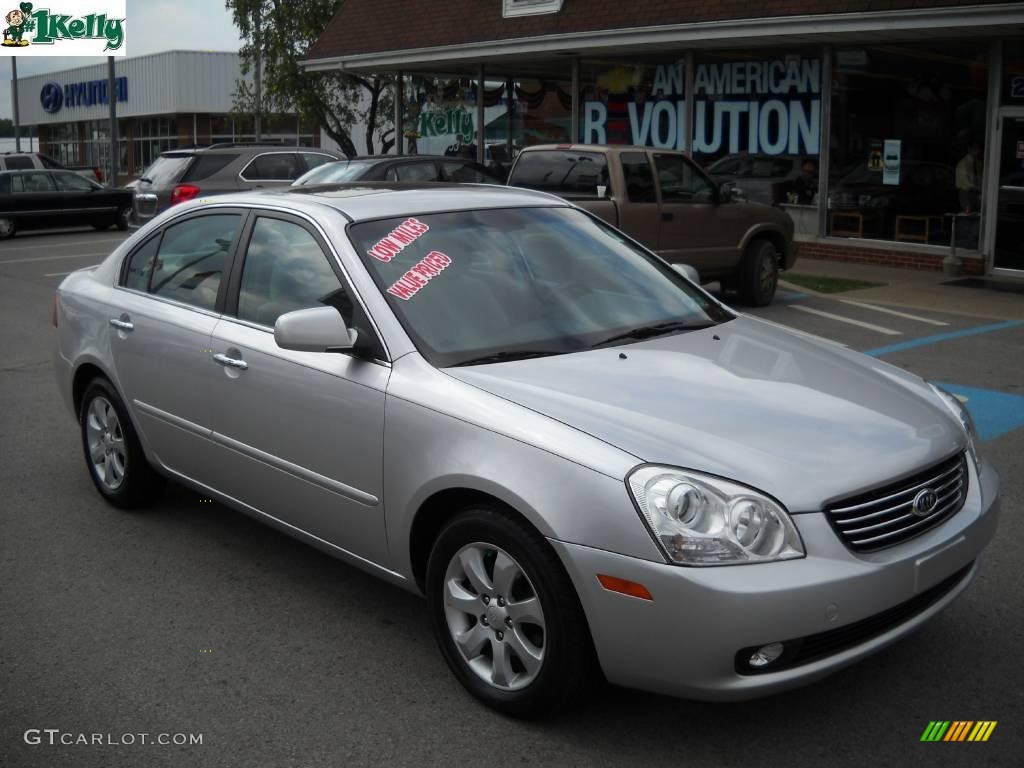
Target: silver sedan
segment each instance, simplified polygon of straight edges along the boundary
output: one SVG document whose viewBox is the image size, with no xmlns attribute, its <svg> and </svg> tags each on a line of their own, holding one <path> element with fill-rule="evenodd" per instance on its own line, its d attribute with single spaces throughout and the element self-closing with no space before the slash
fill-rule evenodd
<svg viewBox="0 0 1024 768">
<path fill-rule="evenodd" d="M 232 195 L 176 206 L 135 233 L 97 267 L 70 274 L 57 291 L 55 362 L 59 387 L 80 426 L 86 465 L 99 492 L 115 506 L 137 507 L 170 478 L 427 599 L 440 649 L 457 678 L 474 696 L 505 713 L 531 717 L 561 706 L 595 679 L 692 698 L 740 700 L 810 682 L 876 651 L 925 623 L 964 590 L 997 526 L 999 480 L 979 453 L 971 418 L 955 398 L 915 376 L 830 343 L 732 312 L 677 271 L 614 229 L 558 198 L 503 187 L 373 188 Z"/>
</svg>

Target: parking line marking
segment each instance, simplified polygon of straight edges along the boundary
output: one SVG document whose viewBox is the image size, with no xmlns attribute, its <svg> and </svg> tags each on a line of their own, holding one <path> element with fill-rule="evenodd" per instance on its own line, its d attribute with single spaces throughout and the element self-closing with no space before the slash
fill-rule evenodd
<svg viewBox="0 0 1024 768">
<path fill-rule="evenodd" d="M 801 305 L 793 305 L 792 309 L 810 313 L 815 315 L 861 327 L 886 335 L 902 335 L 901 332 L 880 326 L 816 309 Z"/>
<path fill-rule="evenodd" d="M 87 253 L 63 255 L 45 256 L 32 257 L 4 260 L 0 260 L 0 266 L 7 264 L 35 262 L 73 258 L 78 258 L 102 256 L 107 256 L 110 252 L 98 252 L 96 253 Z"/>
<path fill-rule="evenodd" d="M 872 356 L 880 356 L 944 341 L 977 335 L 1024 326 L 1024 321 L 1016 320 L 1011 320 L 1003 322 L 923 337 L 916 339 L 868 350 L 864 353 Z M 802 309 L 804 307 L 793 307 Z"/>
<path fill-rule="evenodd" d="M 79 270 L 69 270 L 71 271 L 52 273 L 45 273 L 43 277 L 48 277 L 65 276 Z M 80 268 L 81 269 L 88 269 L 96 267 L 100 265 L 92 265 L 88 267 Z"/>
<path fill-rule="evenodd" d="M 121 243 L 126 237 L 119 238 L 95 239 L 87 241 L 59 242 L 52 242 L 47 244 L 43 244 L 19 246 L 4 246 L 2 250 L 7 251 L 13 251 L 43 249 L 52 249 L 56 247 L 90 245 L 109 243 Z"/>
<path fill-rule="evenodd" d="M 899 317 L 916 321 L 937 326 L 948 326 L 949 323 L 922 317 L 873 304 L 841 299 L 841 303 L 853 306 L 876 311 Z"/>
</svg>

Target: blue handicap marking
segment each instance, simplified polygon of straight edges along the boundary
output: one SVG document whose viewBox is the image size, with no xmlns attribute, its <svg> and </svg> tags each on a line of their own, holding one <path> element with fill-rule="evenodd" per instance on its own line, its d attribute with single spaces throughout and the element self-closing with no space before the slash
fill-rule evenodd
<svg viewBox="0 0 1024 768">
<path fill-rule="evenodd" d="M 991 440 L 1024 426 L 1024 396 L 945 383 L 937 384 L 963 400 L 975 422 L 980 438 L 985 441 Z"/>
</svg>

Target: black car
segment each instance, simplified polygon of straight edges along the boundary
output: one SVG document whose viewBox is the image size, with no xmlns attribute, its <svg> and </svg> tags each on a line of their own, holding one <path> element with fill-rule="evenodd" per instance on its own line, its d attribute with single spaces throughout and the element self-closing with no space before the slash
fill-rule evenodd
<svg viewBox="0 0 1024 768">
<path fill-rule="evenodd" d="M 420 155 L 396 156 L 378 156 L 360 157 L 324 164 L 309 171 L 294 182 L 293 186 L 371 181 L 431 182 L 504 184 L 504 180 L 482 165 L 474 161 L 459 157 Z"/>
<path fill-rule="evenodd" d="M 127 229 L 132 207 L 132 191 L 124 189 L 108 189 L 69 170 L 29 170 L 0 172 L 0 240 L 12 237 L 18 229 L 27 229 L 51 227 L 92 226 L 98 230 L 116 226 L 121 230 Z"/>
</svg>

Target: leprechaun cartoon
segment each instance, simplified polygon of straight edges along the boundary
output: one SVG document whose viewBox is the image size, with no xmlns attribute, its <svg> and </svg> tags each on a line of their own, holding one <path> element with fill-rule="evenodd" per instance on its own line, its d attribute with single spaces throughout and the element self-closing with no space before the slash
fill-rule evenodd
<svg viewBox="0 0 1024 768">
<path fill-rule="evenodd" d="M 12 10 L 6 14 L 5 19 L 9 26 L 3 32 L 3 46 L 11 47 L 16 46 L 27 46 L 29 42 L 23 39 L 24 32 L 31 29 L 33 24 L 30 18 L 33 4 L 28 2 L 22 2 L 18 9 Z"/>
</svg>

